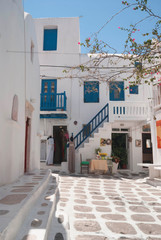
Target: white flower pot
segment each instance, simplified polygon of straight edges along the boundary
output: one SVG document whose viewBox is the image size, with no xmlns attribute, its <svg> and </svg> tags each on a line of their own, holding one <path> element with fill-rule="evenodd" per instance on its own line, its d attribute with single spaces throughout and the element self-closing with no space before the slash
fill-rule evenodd
<svg viewBox="0 0 161 240">
<path fill-rule="evenodd" d="M 113 162 L 112 173 L 117 173 L 118 165 L 120 163 L 117 163 Z"/>
</svg>

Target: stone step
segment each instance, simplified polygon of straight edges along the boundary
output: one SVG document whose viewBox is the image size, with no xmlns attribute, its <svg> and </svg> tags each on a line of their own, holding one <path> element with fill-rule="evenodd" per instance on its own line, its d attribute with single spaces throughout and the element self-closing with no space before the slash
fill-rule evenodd
<svg viewBox="0 0 161 240">
<path fill-rule="evenodd" d="M 55 208 L 56 201 L 57 187 L 57 181 L 56 177 L 52 176 L 50 176 L 50 178 L 46 187 L 39 197 L 36 202 L 31 208 L 25 220 L 21 226 L 21 228 L 15 239 L 18 240 L 28 239 L 32 238 L 33 240 L 36 235 L 36 239 L 42 240 L 49 239 L 48 234 L 52 219 Z"/>
<path fill-rule="evenodd" d="M 18 180 L 12 184 L 0 187 L 0 240 L 17 240 L 16 236 L 20 230 L 23 222 L 24 222 L 30 210 L 39 199 L 41 195 L 46 188 L 51 177 L 51 170 L 40 170 L 35 172 L 27 174 L 23 176 Z"/>
</svg>

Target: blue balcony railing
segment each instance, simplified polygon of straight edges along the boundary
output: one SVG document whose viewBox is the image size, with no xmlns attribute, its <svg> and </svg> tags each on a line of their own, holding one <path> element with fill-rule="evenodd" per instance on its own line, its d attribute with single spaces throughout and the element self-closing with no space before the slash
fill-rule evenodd
<svg viewBox="0 0 161 240">
<path fill-rule="evenodd" d="M 54 111 L 59 110 L 66 111 L 66 93 L 64 90 L 64 93 L 55 93 L 57 94 L 51 93 L 52 94 L 44 93 L 40 94 L 40 110 L 43 111 Z"/>
</svg>

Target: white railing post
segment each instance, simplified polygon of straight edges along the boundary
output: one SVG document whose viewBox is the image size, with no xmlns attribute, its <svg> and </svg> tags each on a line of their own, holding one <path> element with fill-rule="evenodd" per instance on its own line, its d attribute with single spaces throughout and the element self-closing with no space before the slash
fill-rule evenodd
<svg viewBox="0 0 161 240">
<path fill-rule="evenodd" d="M 109 105 L 109 121 L 112 122 L 116 119 L 117 121 L 119 117 L 120 121 L 122 119 L 127 120 L 131 119 L 132 120 L 136 118 L 138 120 L 142 120 L 147 119 L 149 114 L 148 107 L 147 103 L 145 102 L 110 102 Z"/>
</svg>

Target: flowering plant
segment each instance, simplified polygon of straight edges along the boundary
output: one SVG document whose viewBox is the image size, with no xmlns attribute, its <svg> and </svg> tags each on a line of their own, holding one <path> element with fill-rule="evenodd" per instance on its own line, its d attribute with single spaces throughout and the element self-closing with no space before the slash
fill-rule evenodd
<svg viewBox="0 0 161 240">
<path fill-rule="evenodd" d="M 101 148 L 96 148 L 95 151 L 96 154 L 99 154 L 101 152 Z"/>
<path fill-rule="evenodd" d="M 117 156 L 112 156 L 112 161 L 116 163 L 119 163 L 120 162 L 120 158 Z"/>
<path fill-rule="evenodd" d="M 99 153 L 99 157 L 100 155 L 101 159 L 105 160 L 103 159 L 107 159 L 106 158 L 108 154 L 106 153 Z"/>
<path fill-rule="evenodd" d="M 104 157 L 108 155 L 107 153 L 99 153 L 99 155 Z"/>
</svg>

